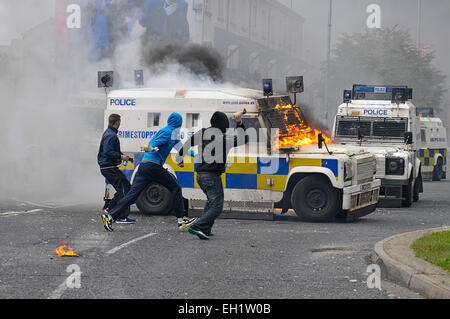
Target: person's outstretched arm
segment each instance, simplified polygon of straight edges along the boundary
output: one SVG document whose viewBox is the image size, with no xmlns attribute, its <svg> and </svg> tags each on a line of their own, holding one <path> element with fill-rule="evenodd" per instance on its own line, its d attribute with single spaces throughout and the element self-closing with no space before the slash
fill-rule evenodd
<svg viewBox="0 0 450 319">
<path fill-rule="evenodd" d="M 201 142 L 203 133 L 203 129 L 197 132 L 193 135 L 181 146 L 180 146 L 177 154 L 176 161 L 180 167 L 181 166 L 183 165 L 183 159 L 185 155 L 189 153 L 190 157 L 194 155 L 194 152 L 190 149 L 193 147 L 198 146 Z"/>
</svg>

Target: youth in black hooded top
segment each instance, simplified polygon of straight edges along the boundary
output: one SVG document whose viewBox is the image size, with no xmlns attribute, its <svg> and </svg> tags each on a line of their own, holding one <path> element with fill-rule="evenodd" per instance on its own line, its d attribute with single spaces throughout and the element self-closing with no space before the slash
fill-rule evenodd
<svg viewBox="0 0 450 319">
<path fill-rule="evenodd" d="M 188 150 L 193 147 L 198 146 L 199 160 L 196 172 L 205 172 L 214 173 L 219 175 L 225 172 L 226 161 L 229 151 L 233 148 L 242 145 L 247 144 L 249 140 L 248 136 L 245 132 L 245 127 L 242 121 L 236 128 L 237 135 L 227 135 L 227 130 L 229 127 L 229 120 L 226 114 L 222 112 L 215 112 L 210 121 L 211 127 L 202 129 L 188 139 L 179 152 L 178 162 L 181 162 L 184 154 L 187 154 Z"/>
</svg>

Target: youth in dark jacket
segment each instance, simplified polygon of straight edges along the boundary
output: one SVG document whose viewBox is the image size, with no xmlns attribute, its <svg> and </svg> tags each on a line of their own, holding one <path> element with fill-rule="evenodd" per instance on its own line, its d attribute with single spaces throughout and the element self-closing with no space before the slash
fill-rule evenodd
<svg viewBox="0 0 450 319">
<path fill-rule="evenodd" d="M 108 121 L 109 126 L 105 132 L 104 132 L 101 140 L 97 157 L 97 161 L 100 167 L 100 172 L 105 178 L 114 188 L 116 192 L 112 200 L 106 201 L 103 209 L 107 211 L 111 210 L 128 192 L 131 186 L 125 175 L 119 170 L 118 166 L 124 161 L 133 161 L 130 157 L 122 154 L 120 147 L 120 142 L 117 135 L 121 122 L 120 115 L 114 114 L 110 114 Z M 127 216 L 129 212 L 124 212 L 124 216 L 119 216 L 118 220 L 121 222 Z"/>
<path fill-rule="evenodd" d="M 168 189 L 173 194 L 173 209 L 177 218 L 178 227 L 181 231 L 193 224 L 197 219 L 187 217 L 182 194 L 182 190 L 176 178 L 163 167 L 164 164 L 171 151 L 176 145 L 180 143 L 179 136 L 180 129 L 182 125 L 182 116 L 177 113 L 172 113 L 168 119 L 167 126 L 162 129 L 153 137 L 145 151 L 146 153 L 136 173 L 133 184 L 129 192 L 116 205 L 110 212 L 102 215 L 101 219 L 106 230 L 113 232 L 112 223 L 117 222 L 120 217 L 129 212 L 130 206 L 135 203 L 141 193 L 153 182 L 159 183 Z M 136 221 L 128 219 L 133 224 Z"/>
<path fill-rule="evenodd" d="M 221 175 L 225 172 L 226 161 L 229 151 L 233 148 L 242 145 L 247 144 L 249 140 L 248 136 L 245 132 L 245 128 L 240 115 L 233 117 L 237 125 L 236 129 L 237 135 L 226 135 L 229 125 L 229 118 L 222 112 L 215 112 L 210 121 L 211 127 L 199 131 L 188 140 L 179 151 L 177 160 L 180 167 L 184 166 L 182 158 L 191 147 L 198 146 L 199 158 L 197 166 L 197 181 L 200 187 L 207 197 L 207 201 L 202 215 L 195 224 L 188 229 L 189 232 L 196 235 L 201 239 L 209 239 L 215 220 L 223 211 L 224 193 Z"/>
</svg>

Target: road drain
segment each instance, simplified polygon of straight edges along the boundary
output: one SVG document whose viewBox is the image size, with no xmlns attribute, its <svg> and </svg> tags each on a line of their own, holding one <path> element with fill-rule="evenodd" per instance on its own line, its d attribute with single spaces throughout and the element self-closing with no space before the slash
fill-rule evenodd
<svg viewBox="0 0 450 319">
<path fill-rule="evenodd" d="M 341 252 L 354 251 L 355 249 L 354 247 L 338 246 L 332 246 L 330 247 L 324 247 L 313 249 L 312 248 L 311 252 L 316 253 L 322 253 L 337 252 Z"/>
</svg>

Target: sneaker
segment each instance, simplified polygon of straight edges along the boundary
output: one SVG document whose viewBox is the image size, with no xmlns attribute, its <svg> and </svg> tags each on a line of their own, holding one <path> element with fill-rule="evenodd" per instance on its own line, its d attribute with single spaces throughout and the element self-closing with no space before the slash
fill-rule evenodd
<svg viewBox="0 0 450 319">
<path fill-rule="evenodd" d="M 208 240 L 209 238 L 208 236 L 201 231 L 191 228 L 189 228 L 188 231 L 190 233 L 196 235 L 202 240 Z"/>
<path fill-rule="evenodd" d="M 182 223 L 178 223 L 178 228 L 181 230 L 183 230 L 189 227 L 194 224 L 197 220 L 197 218 L 195 218 L 183 217 L 183 221 Z"/>
<path fill-rule="evenodd" d="M 114 222 L 112 218 L 109 214 L 104 214 L 101 216 L 102 222 L 103 224 L 105 229 L 111 232 L 113 231 L 112 224 Z"/>
<path fill-rule="evenodd" d="M 120 224 L 132 224 L 136 223 L 136 220 L 128 218 L 123 218 L 125 219 L 119 219 L 115 221 L 115 223 Z"/>
</svg>

